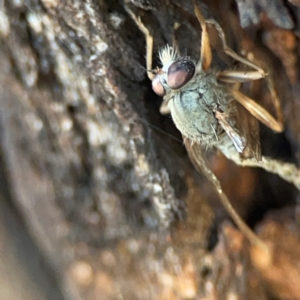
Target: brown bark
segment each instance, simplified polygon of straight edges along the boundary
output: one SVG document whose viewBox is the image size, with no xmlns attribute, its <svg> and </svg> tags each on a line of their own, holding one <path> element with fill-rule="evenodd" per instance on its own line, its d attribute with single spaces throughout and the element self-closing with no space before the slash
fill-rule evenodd
<svg viewBox="0 0 300 300">
<path fill-rule="evenodd" d="M 209 229 L 212 225 L 213 211 L 206 201 L 210 201 L 221 218 L 216 194 L 194 170 L 188 159 L 179 135 L 169 117 L 163 117 L 158 114 L 159 100 L 152 91 L 144 69 L 145 40 L 143 36 L 126 12 L 122 1 L 31 0 L 24 3 L 14 0 L 1 3 L 1 47 L 0 58 L 2 149 L 14 202 L 23 215 L 28 229 L 56 272 L 66 299 L 209 299 L 225 299 L 225 295 L 236 294 L 239 299 L 268 299 L 268 293 L 275 291 L 280 299 L 280 290 L 272 288 L 275 281 L 257 261 L 257 252 L 249 252 L 249 246 L 240 234 L 225 226 L 220 232 L 218 245 L 212 253 L 207 250 Z M 271 1 L 265 1 L 265 7 L 251 1 L 237 2 L 243 26 L 257 21 L 258 25 L 243 30 L 239 24 L 235 3 L 228 1 L 207 1 L 210 10 L 225 30 L 230 45 L 237 50 L 243 49 L 266 61 L 273 74 L 277 89 L 283 101 L 288 135 L 275 139 L 273 133 L 263 130 L 265 149 L 285 147 L 277 154 L 292 161 L 299 153 L 292 151 L 290 145 L 298 145 L 300 126 L 296 113 L 299 100 L 299 42 L 296 37 L 300 31 L 292 25 L 300 9 L 295 6 L 285 6 L 279 1 L 273 10 L 268 10 Z M 295 189 L 275 177 L 256 170 L 240 169 L 213 154 L 211 160 L 213 169 L 223 181 L 226 190 L 242 215 L 255 222 L 259 217 L 247 213 L 248 207 L 281 206 L 283 201 L 295 205 Z M 200 45 L 200 31 L 190 1 L 133 1 L 129 5 L 153 31 L 156 47 L 171 43 L 175 35 L 182 53 L 197 59 Z M 300 299 L 296 289 L 284 294 L 285 299 Z M 288 249 L 282 249 L 282 261 L 289 260 Z M 254 91 L 258 98 L 262 96 L 264 89 L 259 87 Z M 212 34 L 212 43 L 218 49 L 217 37 Z M 176 22 L 180 24 L 179 30 L 173 30 Z M 278 231 L 283 240 L 282 230 L 289 230 L 285 227 Z M 280 265 L 274 272 L 281 273 Z M 254 199 L 262 201 L 258 206 Z M 252 267 L 251 258 L 257 268 Z"/>
</svg>

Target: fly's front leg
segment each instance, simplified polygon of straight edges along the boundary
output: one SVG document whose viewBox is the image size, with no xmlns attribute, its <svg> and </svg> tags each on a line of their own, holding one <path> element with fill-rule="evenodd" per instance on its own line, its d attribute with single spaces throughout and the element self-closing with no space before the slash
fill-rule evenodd
<svg viewBox="0 0 300 300">
<path fill-rule="evenodd" d="M 142 22 L 140 18 L 135 15 L 129 7 L 125 4 L 125 6 L 124 6 L 126 10 L 138 27 L 140 31 L 144 34 L 146 42 L 146 61 L 147 73 L 148 77 L 151 81 L 153 80 L 155 76 L 153 73 L 152 66 L 153 46 L 153 37 L 149 30 L 147 28 Z M 170 112 L 167 103 L 167 102 L 169 102 L 164 99 L 163 103 L 161 104 L 160 111 L 161 114 L 169 114 Z"/>
<path fill-rule="evenodd" d="M 125 6 L 124 6 L 126 10 L 138 27 L 140 31 L 144 34 L 146 42 L 146 62 L 147 72 L 148 78 L 152 81 L 154 77 L 154 75 L 152 71 L 152 65 L 153 45 L 153 37 L 150 32 L 147 28 L 141 21 L 140 17 L 137 17 L 125 3 Z"/>
<path fill-rule="evenodd" d="M 194 10 L 196 16 L 200 24 L 202 30 L 201 41 L 200 58 L 200 62 L 197 66 L 197 71 L 203 70 L 207 70 L 210 68 L 212 60 L 212 54 L 210 44 L 209 36 L 208 34 L 206 21 L 199 7 L 196 2 L 196 0 L 193 0 Z"/>
</svg>

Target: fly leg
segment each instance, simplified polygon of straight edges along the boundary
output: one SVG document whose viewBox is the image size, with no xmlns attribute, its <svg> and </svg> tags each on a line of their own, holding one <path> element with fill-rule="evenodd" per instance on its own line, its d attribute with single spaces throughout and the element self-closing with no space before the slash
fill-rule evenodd
<svg viewBox="0 0 300 300">
<path fill-rule="evenodd" d="M 214 187 L 218 194 L 221 202 L 224 207 L 239 228 L 249 240 L 253 246 L 259 249 L 265 253 L 270 253 L 271 250 L 269 248 L 249 227 L 238 214 L 231 204 L 230 201 L 226 195 L 223 190 L 220 182 L 213 172 L 211 170 L 209 165 L 199 144 L 193 144 L 190 140 L 186 138 L 184 142 L 190 158 L 197 171 L 204 174 L 205 176 L 210 182 Z"/>
<path fill-rule="evenodd" d="M 232 90 L 231 93 L 235 99 L 237 101 L 244 107 L 255 117 L 262 123 L 272 129 L 273 131 L 278 132 L 282 132 L 284 128 L 283 123 L 283 117 L 281 109 L 281 107 L 275 105 L 277 120 L 265 109 L 260 105 L 252 99 L 248 97 L 242 93 L 238 91 Z M 277 97 L 275 90 L 274 93 Z"/>
<path fill-rule="evenodd" d="M 254 69 L 254 71 L 242 71 L 228 70 L 222 71 L 217 74 L 217 78 L 222 82 L 233 83 L 239 82 L 239 83 L 256 80 L 266 77 L 267 73 L 256 64 L 240 56 L 228 47 L 224 32 L 218 23 L 213 18 L 205 19 L 200 9 L 195 0 L 193 1 L 195 13 L 202 29 L 201 52 L 200 69 L 206 70 L 211 66 L 212 57 L 208 33 L 207 30 L 207 24 L 212 24 L 218 32 L 222 42 L 224 52 L 234 59 Z M 272 83 L 271 79 L 267 77 L 268 86 L 272 96 L 272 99 L 276 114 L 277 120 L 265 109 L 250 98 L 236 90 L 231 90 L 231 93 L 236 100 L 243 106 L 255 117 L 264 124 L 277 132 L 283 132 L 283 115 L 279 99 Z"/>
<path fill-rule="evenodd" d="M 148 77 L 151 81 L 154 79 L 155 75 L 153 72 L 152 67 L 153 45 L 153 37 L 149 30 L 148 29 L 142 22 L 140 18 L 135 15 L 129 7 L 125 4 L 125 6 L 124 6 L 126 10 L 138 27 L 140 31 L 144 34 L 146 42 L 146 61 L 147 73 Z M 165 96 L 164 99 L 160 107 L 160 113 L 164 115 L 170 113 L 169 106 L 168 108 L 168 103 L 169 99 L 165 99 L 167 98 Z"/>
<path fill-rule="evenodd" d="M 266 77 L 269 90 L 270 90 L 271 96 L 275 110 L 277 120 L 264 108 L 252 99 L 235 89 L 230 89 L 230 93 L 234 98 L 237 101 L 251 113 L 255 117 L 261 122 L 276 132 L 283 132 L 283 123 L 284 123 L 282 110 L 278 96 L 275 89 L 272 81 L 270 77 Z M 243 71 L 232 71 L 228 70 L 228 71 L 219 72 L 217 76 L 220 81 L 230 83 L 238 83 L 256 80 L 261 78 L 259 72 L 255 71 L 249 71 L 251 72 Z"/>
<path fill-rule="evenodd" d="M 194 10 L 196 16 L 200 24 L 202 31 L 201 42 L 200 57 L 200 61 L 198 65 L 197 66 L 197 71 L 205 70 L 203 71 L 205 71 L 209 69 L 211 65 L 212 61 L 212 54 L 210 44 L 209 36 L 208 34 L 206 21 L 198 5 L 197 5 L 195 0 L 193 0 Z"/>
<path fill-rule="evenodd" d="M 263 69 L 253 62 L 239 55 L 230 48 L 227 44 L 224 31 L 223 30 L 217 21 L 211 18 L 212 19 L 209 19 L 205 20 L 207 24 L 212 24 L 216 29 L 222 42 L 224 52 L 229 56 L 233 58 L 233 59 L 242 63 L 249 67 L 250 67 L 257 71 L 250 75 L 254 77 L 254 78 L 249 80 L 253 80 L 263 78 L 267 76 L 269 72 L 265 72 Z M 250 73 L 252 72 L 247 72 Z"/>
<path fill-rule="evenodd" d="M 147 28 L 142 22 L 140 18 L 135 15 L 129 7 L 125 4 L 125 9 L 136 24 L 141 32 L 144 34 L 146 42 L 146 62 L 147 72 L 148 78 L 152 81 L 155 76 L 153 73 L 152 69 L 152 65 L 153 45 L 153 37 L 149 30 Z"/>
</svg>

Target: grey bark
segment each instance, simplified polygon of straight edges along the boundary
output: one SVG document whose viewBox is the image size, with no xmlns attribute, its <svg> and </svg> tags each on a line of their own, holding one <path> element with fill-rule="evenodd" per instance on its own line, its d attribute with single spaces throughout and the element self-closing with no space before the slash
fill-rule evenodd
<svg viewBox="0 0 300 300">
<path fill-rule="evenodd" d="M 33 0 L 22 2 L 15 0 L 1 3 L 1 53 L 1 145 L 14 202 L 24 217 L 26 226 L 59 278 L 60 286 L 66 299 L 166 299 L 171 296 L 175 299 L 200 299 L 210 293 L 206 284 L 220 280 L 215 276 L 220 268 L 234 274 L 228 264 L 238 265 L 241 260 L 238 256 L 231 260 L 226 248 L 217 250 L 210 266 L 210 255 L 207 251 L 209 229 L 212 223 L 213 213 L 205 198 L 214 200 L 216 196 L 195 172 L 187 157 L 180 136 L 169 117 L 163 117 L 158 114 L 159 100 L 152 91 L 144 69 L 145 42 L 143 36 L 125 11 L 123 1 Z M 182 51 L 198 59 L 200 43 L 200 30 L 193 13 L 192 3 L 188 1 L 132 1 L 129 5 L 151 29 L 155 38 L 155 49 L 172 41 L 175 34 Z M 225 20 L 225 13 L 232 17 L 231 21 L 223 24 L 233 45 L 237 47 L 238 19 L 232 3 L 214 1 L 209 7 L 220 21 Z M 268 299 L 260 284 L 255 289 L 248 284 L 252 267 L 247 265 L 249 254 L 243 251 L 243 273 L 235 291 L 236 295 L 256 295 L 257 299 Z M 292 90 L 288 91 L 289 82 L 287 76 L 280 84 L 281 93 L 293 98 L 298 86 L 295 82 Z M 293 142 L 298 142 L 297 123 L 292 117 L 288 122 Z M 237 281 L 233 274 L 223 285 L 220 294 L 229 292 Z M 280 183 L 280 187 L 293 197 L 295 190 Z M 283 73 L 284 67 L 272 52 L 270 60 L 276 62 Z M 259 16 L 247 16 L 247 24 Z M 174 22 L 181 23 L 180 28 L 174 32 Z M 229 259 L 224 261 L 216 259 L 217 255 Z M 204 277 L 208 268 L 213 276 Z M 256 34 L 256 29 L 251 29 L 248 36 Z M 238 0 L 238 9 L 243 11 L 242 3 Z M 287 15 L 285 24 L 292 22 Z M 261 52 L 269 53 L 265 46 Z"/>
</svg>

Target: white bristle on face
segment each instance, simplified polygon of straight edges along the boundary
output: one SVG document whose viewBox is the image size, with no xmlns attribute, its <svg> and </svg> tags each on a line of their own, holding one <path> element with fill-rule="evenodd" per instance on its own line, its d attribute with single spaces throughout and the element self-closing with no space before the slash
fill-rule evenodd
<svg viewBox="0 0 300 300">
<path fill-rule="evenodd" d="M 167 45 L 159 51 L 159 57 L 163 66 L 167 65 L 177 60 L 178 56 L 176 49 L 174 47 Z"/>
</svg>

